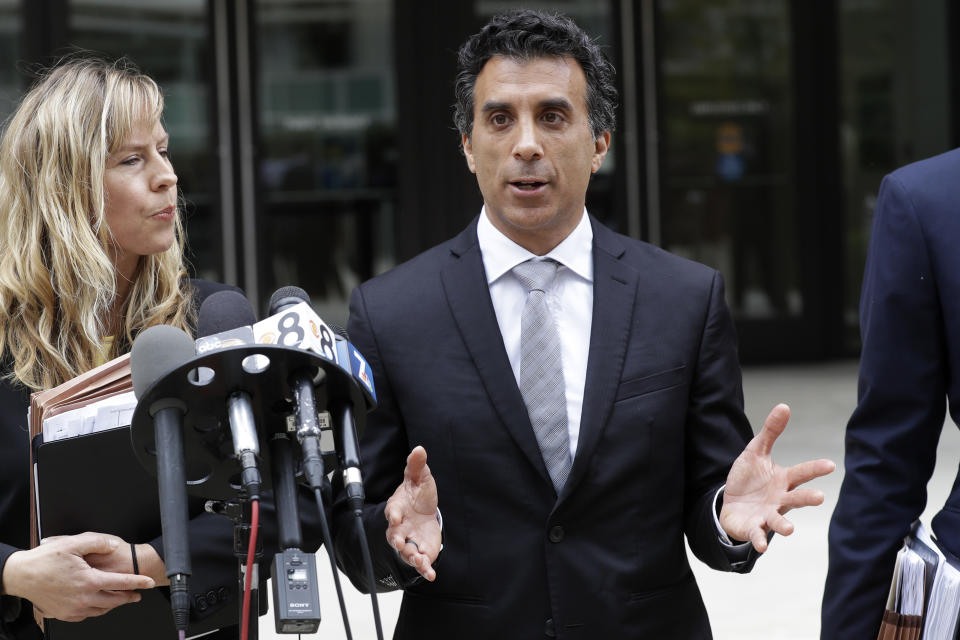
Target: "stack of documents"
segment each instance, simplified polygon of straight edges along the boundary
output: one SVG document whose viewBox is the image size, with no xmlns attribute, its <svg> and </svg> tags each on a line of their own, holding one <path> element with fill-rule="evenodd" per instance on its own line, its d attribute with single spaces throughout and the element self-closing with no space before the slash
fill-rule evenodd
<svg viewBox="0 0 960 640">
<path fill-rule="evenodd" d="M 924 640 L 955 640 L 960 612 L 960 561 L 944 550 L 923 524 L 918 521 L 911 527 L 911 532 L 897 556 L 890 592 L 879 635 L 877 640 L 918 640 L 922 636 Z"/>
<path fill-rule="evenodd" d="M 133 394 L 130 370 L 129 354 L 125 354 L 64 383 L 54 388 L 32 394 L 28 414 L 29 434 L 31 442 L 31 542 L 35 547 L 39 540 L 36 489 L 37 485 L 35 451 L 39 445 L 82 435 L 130 425 L 136 402 Z M 44 532 L 45 537 L 55 532 Z"/>
</svg>

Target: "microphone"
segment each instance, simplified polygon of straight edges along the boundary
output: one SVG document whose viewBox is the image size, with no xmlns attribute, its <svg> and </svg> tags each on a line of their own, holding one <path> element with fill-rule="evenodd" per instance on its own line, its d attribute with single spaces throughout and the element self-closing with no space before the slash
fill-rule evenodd
<svg viewBox="0 0 960 640">
<path fill-rule="evenodd" d="M 353 377 L 362 391 L 366 405 L 366 409 L 370 411 L 376 407 L 377 401 L 375 386 L 371 370 L 366 360 L 360 352 L 349 340 L 347 331 L 338 325 L 330 323 L 330 327 L 336 335 L 335 340 L 338 365 Z M 362 437 L 362 428 L 359 433 Z"/>
<path fill-rule="evenodd" d="M 196 342 L 196 351 L 200 354 L 217 349 L 254 343 L 252 325 L 255 320 L 253 309 L 246 297 L 235 291 L 220 291 L 209 296 L 202 304 L 198 313 L 198 333 L 201 337 Z M 258 499 L 262 482 L 256 459 L 260 455 L 259 440 L 249 393 L 243 390 L 235 390 L 227 397 L 227 414 L 231 432 L 234 456 L 241 462 L 241 484 L 250 499 Z"/>
<path fill-rule="evenodd" d="M 343 475 L 344 488 L 348 504 L 357 516 L 361 513 L 365 498 L 360 467 L 359 441 L 354 414 L 353 402 L 348 397 L 334 401 L 332 409 L 336 426 L 334 430 L 337 451 Z M 345 329 L 334 325 L 334 330 L 337 335 L 337 348 L 345 355 L 340 364 L 346 363 L 346 370 L 353 375 L 352 356 L 354 352 L 362 362 L 364 373 L 367 368 L 366 362 L 349 341 L 349 337 Z M 367 374 L 366 377 L 371 380 L 369 387 L 365 384 L 360 385 L 365 389 L 373 390 L 372 377 Z"/>
<path fill-rule="evenodd" d="M 367 542 L 362 516 L 362 511 L 365 498 L 360 467 L 360 456 L 356 423 L 353 412 L 353 403 L 348 394 L 347 399 L 335 403 L 334 412 L 338 418 L 337 427 L 334 432 L 343 475 L 344 490 L 348 504 L 354 514 L 355 523 L 369 587 L 377 635 L 378 639 L 383 637 L 376 587 L 371 556 Z M 369 410 L 377 404 L 372 378 L 366 361 L 355 347 L 350 343 L 347 331 L 336 325 L 331 325 L 337 336 L 336 342 L 341 365 L 345 368 L 364 391 L 364 399 Z"/>
<path fill-rule="evenodd" d="M 190 606 L 188 580 L 192 573 L 187 532 L 188 513 L 186 493 L 186 473 L 184 455 L 182 426 L 186 405 L 178 397 L 156 399 L 147 409 L 154 422 L 157 473 L 165 565 L 170 584 L 171 605 L 176 630 L 185 632 L 188 626 Z M 131 353 L 131 375 L 136 398 L 141 398 L 148 389 L 168 372 L 194 358 L 194 341 L 185 332 L 172 326 L 158 325 L 146 329 L 134 341 Z"/>
<path fill-rule="evenodd" d="M 335 363 L 337 359 L 332 330 L 315 312 L 312 308 L 309 295 L 301 288 L 293 286 L 279 288 L 272 296 L 268 308 L 268 317 L 252 326 L 257 343 L 276 344 L 309 350 Z"/>
<path fill-rule="evenodd" d="M 275 336 L 278 343 L 312 350 L 332 361 L 337 363 L 334 334 L 312 309 L 309 295 L 300 287 L 288 286 L 278 289 L 271 297 L 268 309 L 270 317 L 255 326 L 254 333 L 259 336 L 258 341 Z M 305 479 L 311 490 L 322 489 L 325 474 L 320 444 L 321 430 L 321 412 L 326 419 L 325 408 L 316 404 L 315 385 L 324 386 L 326 381 L 326 373 L 321 368 L 315 381 L 310 371 L 300 370 L 291 372 L 288 381 L 293 393 L 295 433 L 303 454 L 303 470 Z M 294 344 L 288 344 L 287 336 L 292 336 L 298 341 Z M 320 350 L 310 348 L 316 345 Z M 277 331 L 271 334 L 275 326 Z"/>
<path fill-rule="evenodd" d="M 254 333 L 252 327 L 257 321 L 251 305 L 245 296 L 237 291 L 226 290 L 217 292 L 207 297 L 201 305 L 198 314 L 196 349 L 198 355 L 218 349 L 255 344 Z"/>
<path fill-rule="evenodd" d="M 269 341 L 312 350 L 337 365 L 347 376 L 334 375 L 318 377 L 317 381 L 326 393 L 321 394 L 321 401 L 329 395 L 338 415 L 338 426 L 333 431 L 349 503 L 355 514 L 370 585 L 378 639 L 383 637 L 370 557 L 360 516 L 364 498 L 352 398 L 362 403 L 375 403 L 373 384 L 365 361 L 347 340 L 336 338 L 331 328 L 316 315 L 311 306 L 308 294 L 298 287 L 284 287 L 275 292 L 270 301 L 269 309 L 270 317 L 253 328 L 258 341 Z M 325 521 L 322 493 L 323 469 L 319 446 L 319 429 L 314 421 L 317 415 L 316 396 L 308 371 L 293 371 L 289 377 L 290 387 L 294 390 L 296 431 L 303 455 L 304 474 L 317 499 L 325 540 L 330 540 Z M 332 553 L 329 553 L 331 567 L 339 596 L 340 587 Z M 350 637 L 344 600 L 340 597 L 341 612 Z M 354 351 L 358 357 L 356 374 L 351 357 Z"/>
</svg>

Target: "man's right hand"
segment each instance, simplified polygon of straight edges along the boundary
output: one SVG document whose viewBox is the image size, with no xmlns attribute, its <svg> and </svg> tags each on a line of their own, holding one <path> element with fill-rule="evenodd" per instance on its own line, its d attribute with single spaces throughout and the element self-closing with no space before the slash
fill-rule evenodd
<svg viewBox="0 0 960 640">
<path fill-rule="evenodd" d="M 83 558 L 88 554 L 107 554 L 126 544 L 121 538 L 112 535 L 87 532 L 79 535 L 51 538 L 34 549 L 16 552 L 7 559 L 2 576 L 3 593 L 28 599 L 43 617 L 73 622 L 89 617 L 101 615 L 120 605 L 139 601 L 141 596 L 136 590 L 154 588 L 154 580 L 147 576 L 102 571 L 91 567 Z"/>
<path fill-rule="evenodd" d="M 422 446 L 416 446 L 408 456 L 403 481 L 386 504 L 385 513 L 388 523 L 386 534 L 388 542 L 408 564 L 416 568 L 422 577 L 429 581 L 436 580 L 436 573 L 432 566 L 439 554 L 442 546 L 442 532 L 437 516 L 438 495 L 436 484 L 427 464 L 427 454 Z"/>
</svg>

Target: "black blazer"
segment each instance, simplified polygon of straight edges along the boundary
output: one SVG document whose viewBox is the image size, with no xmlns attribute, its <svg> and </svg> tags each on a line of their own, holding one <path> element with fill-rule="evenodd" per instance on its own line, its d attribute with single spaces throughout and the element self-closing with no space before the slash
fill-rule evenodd
<svg viewBox="0 0 960 640">
<path fill-rule="evenodd" d="M 474 223 L 457 237 L 357 288 L 351 299 L 349 334 L 374 371 L 380 405 L 369 417 L 362 449 L 367 500 L 366 525 L 381 588 L 406 586 L 395 637 L 403 639 L 511 637 L 610 638 L 710 638 L 709 622 L 684 550 L 685 535 L 696 555 L 715 569 L 733 569 L 718 540 L 713 517 L 713 496 L 752 433 L 744 413 L 734 330 L 724 299 L 722 280 L 716 271 L 615 233 L 591 219 L 594 235 L 594 311 L 579 444 L 567 484 L 557 497 L 549 478 L 503 345 L 487 286 Z M 412 573 L 385 544 L 384 503 L 401 481 L 405 457 L 414 445 L 423 445 L 438 486 L 444 523 L 444 546 L 434 583 L 411 580 Z M 366 585 L 347 514 L 337 512 L 337 554 L 343 568 L 361 590 Z M 749 571 L 753 554 L 738 570 Z"/>
<path fill-rule="evenodd" d="M 8 557 L 17 550 L 29 548 L 29 492 L 28 477 L 29 455 L 26 415 L 30 396 L 25 388 L 7 381 L 0 381 L 0 482 L 3 490 L 0 494 L 0 573 Z M 233 554 L 233 523 L 226 517 L 202 513 L 191 521 L 189 534 L 193 574 L 190 581 L 192 610 L 190 618 L 194 621 L 227 614 L 225 620 L 237 620 L 237 561 Z M 31 604 L 8 596 L 0 596 L 0 638 L 32 639 L 41 637 L 39 628 L 33 623 Z M 200 280 L 192 280 L 197 308 L 210 294 L 224 290 L 241 290 L 226 285 Z M 276 536 L 272 502 L 265 496 L 262 507 L 263 532 L 268 548 Z M 313 547 L 319 542 L 318 528 L 311 526 L 307 531 Z M 152 541 L 140 540 L 135 542 L 150 542 L 163 557 L 162 539 Z M 232 631 L 222 637 L 232 637 L 237 635 Z"/>
<path fill-rule="evenodd" d="M 829 565 L 822 610 L 822 639 L 872 640 L 876 639 L 893 572 L 895 556 L 910 525 L 926 507 L 926 485 L 934 470 L 938 440 L 943 428 L 948 399 L 952 422 L 960 421 L 960 253 L 956 247 L 960 237 L 960 149 L 903 167 L 885 178 L 878 195 L 860 302 L 862 349 L 858 390 L 858 405 L 846 428 L 845 475 L 829 530 Z M 941 510 L 932 521 L 932 530 L 946 550 L 960 556 L 960 474 Z"/>
</svg>

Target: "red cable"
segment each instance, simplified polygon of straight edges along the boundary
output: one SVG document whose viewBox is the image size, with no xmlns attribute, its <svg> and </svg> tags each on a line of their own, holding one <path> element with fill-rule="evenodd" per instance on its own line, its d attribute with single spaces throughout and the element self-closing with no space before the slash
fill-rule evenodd
<svg viewBox="0 0 960 640">
<path fill-rule="evenodd" d="M 251 591 L 252 571 L 255 555 L 259 516 L 259 501 L 255 499 L 251 501 L 251 524 L 248 549 L 245 577 L 245 583 L 243 596 L 241 630 L 241 640 L 247 640 L 249 629 L 249 614 L 251 595 Z"/>
</svg>

